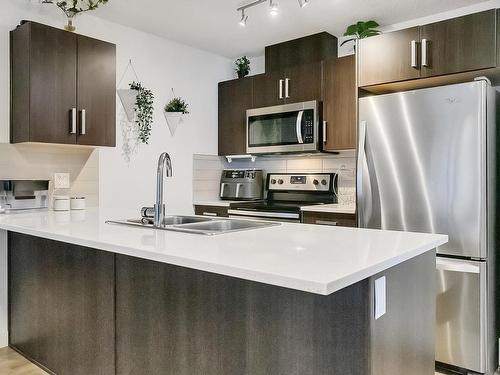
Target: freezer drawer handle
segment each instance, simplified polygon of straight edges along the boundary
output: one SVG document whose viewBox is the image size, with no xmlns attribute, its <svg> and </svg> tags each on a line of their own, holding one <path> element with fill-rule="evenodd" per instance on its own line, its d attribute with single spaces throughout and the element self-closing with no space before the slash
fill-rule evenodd
<svg viewBox="0 0 500 375">
<path fill-rule="evenodd" d="M 480 273 L 480 269 L 479 265 L 471 264 L 464 261 L 459 261 L 441 258 L 437 258 L 436 263 L 436 269 L 442 271 L 460 272 L 467 273 L 471 273 L 478 274 Z"/>
</svg>

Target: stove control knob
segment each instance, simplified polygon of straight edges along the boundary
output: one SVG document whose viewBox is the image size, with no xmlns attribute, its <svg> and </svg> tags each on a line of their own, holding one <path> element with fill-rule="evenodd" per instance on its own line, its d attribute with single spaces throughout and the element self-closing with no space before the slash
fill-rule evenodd
<svg viewBox="0 0 500 375">
<path fill-rule="evenodd" d="M 322 185 L 327 185 L 327 180 L 323 179 L 321 182 Z"/>
<path fill-rule="evenodd" d="M 315 180 L 314 178 L 313 183 L 316 187 L 319 183 L 320 182 L 316 179 Z"/>
<path fill-rule="evenodd" d="M 278 182 L 279 185 L 281 185 L 285 182 L 281 179 L 279 179 Z"/>
<path fill-rule="evenodd" d="M 271 184 L 276 184 L 276 179 L 271 179 Z"/>
</svg>

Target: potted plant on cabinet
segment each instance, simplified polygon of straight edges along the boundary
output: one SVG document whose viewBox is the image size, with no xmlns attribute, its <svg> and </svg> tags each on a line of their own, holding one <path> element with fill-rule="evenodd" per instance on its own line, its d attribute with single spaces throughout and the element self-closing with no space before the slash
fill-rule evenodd
<svg viewBox="0 0 500 375">
<path fill-rule="evenodd" d="M 235 63 L 236 66 L 235 71 L 237 74 L 238 78 L 243 78 L 248 75 L 249 75 L 250 71 L 250 61 L 246 56 L 242 56 L 242 57 L 236 60 Z"/>
<path fill-rule="evenodd" d="M 63 27 L 67 31 L 74 32 L 76 29 L 73 24 L 73 20 L 75 16 L 81 13 L 92 11 L 96 9 L 101 5 L 105 4 L 110 0 L 72 0 L 62 1 L 46 0 L 42 0 L 42 4 L 54 4 L 58 7 L 63 11 L 67 18 L 67 24 Z"/>
<path fill-rule="evenodd" d="M 178 126 L 183 120 L 183 116 L 189 113 L 188 109 L 188 105 L 186 101 L 180 97 L 176 97 L 174 92 L 172 88 L 173 97 L 166 105 L 164 109 L 164 114 L 172 136 L 174 135 Z"/>
<path fill-rule="evenodd" d="M 352 38 L 347 39 L 342 42 L 341 45 L 342 46 L 347 43 L 354 42 L 358 39 L 361 39 L 381 34 L 381 31 L 375 29 L 380 26 L 377 21 L 371 20 L 367 21 L 360 21 L 347 27 L 346 31 L 343 36 L 352 36 Z M 355 53 L 355 42 L 353 48 Z"/>
</svg>

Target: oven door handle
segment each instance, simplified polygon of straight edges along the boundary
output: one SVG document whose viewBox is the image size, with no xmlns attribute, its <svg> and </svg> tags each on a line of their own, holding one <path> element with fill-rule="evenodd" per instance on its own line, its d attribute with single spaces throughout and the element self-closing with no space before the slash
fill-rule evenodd
<svg viewBox="0 0 500 375">
<path fill-rule="evenodd" d="M 304 112 L 303 110 L 301 111 L 299 111 L 297 118 L 296 126 L 296 130 L 297 138 L 299 144 L 303 144 L 304 143 L 302 135 L 302 120 Z"/>
<path fill-rule="evenodd" d="M 240 216 L 244 216 L 258 218 L 271 218 L 296 219 L 296 220 L 300 219 L 300 215 L 297 213 L 286 213 L 255 211 L 237 210 L 228 210 L 228 215 Z"/>
</svg>

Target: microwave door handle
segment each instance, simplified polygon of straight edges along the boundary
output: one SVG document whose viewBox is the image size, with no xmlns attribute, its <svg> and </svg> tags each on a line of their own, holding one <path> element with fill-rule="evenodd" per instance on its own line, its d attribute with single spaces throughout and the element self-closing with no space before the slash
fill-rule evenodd
<svg viewBox="0 0 500 375">
<path fill-rule="evenodd" d="M 297 118 L 296 127 L 296 131 L 297 139 L 299 144 L 303 144 L 304 143 L 302 135 L 302 120 L 304 112 L 305 111 L 299 111 Z"/>
</svg>

